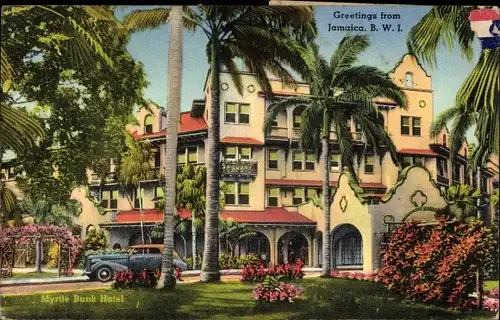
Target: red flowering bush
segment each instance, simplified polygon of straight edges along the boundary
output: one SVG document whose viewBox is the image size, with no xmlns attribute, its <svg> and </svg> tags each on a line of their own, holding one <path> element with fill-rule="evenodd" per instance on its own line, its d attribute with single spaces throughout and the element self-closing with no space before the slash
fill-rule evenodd
<svg viewBox="0 0 500 320">
<path fill-rule="evenodd" d="M 281 280 L 290 280 L 299 279 L 303 278 L 304 274 L 302 268 L 304 263 L 299 259 L 295 265 L 293 266 L 288 263 L 286 265 L 282 264 L 275 266 L 272 264 L 266 269 L 262 263 L 258 267 L 252 266 L 248 266 L 243 267 L 242 272 L 242 276 L 241 281 L 246 282 L 263 281 L 267 276 L 271 276 Z"/>
<path fill-rule="evenodd" d="M 252 294 L 255 300 L 268 302 L 285 301 L 292 302 L 297 297 L 303 294 L 303 290 L 298 288 L 293 285 L 284 283 L 283 282 L 279 283 L 276 277 L 272 276 L 266 276 L 262 283 L 258 283 Z"/>
<path fill-rule="evenodd" d="M 135 287 L 140 287 L 151 288 L 155 287 L 161 275 L 159 268 L 153 273 L 145 269 L 137 274 L 132 271 L 125 271 L 117 272 L 114 276 L 114 281 L 112 284 L 112 289 L 129 289 Z"/>
<path fill-rule="evenodd" d="M 495 288 L 486 293 L 484 297 L 483 298 L 482 304 L 482 308 L 491 311 L 498 312 L 499 308 L 499 288 Z"/>
<path fill-rule="evenodd" d="M 378 274 L 382 282 L 390 289 L 409 299 L 426 302 L 431 302 L 459 308 L 469 308 L 473 306 L 473 302 L 468 295 L 474 291 L 476 266 L 485 267 L 493 263 L 493 250 L 496 246 L 496 242 L 490 230 L 478 221 L 467 224 L 458 222 L 452 223 L 445 217 L 439 217 L 437 226 L 422 226 L 413 221 L 406 224 L 396 229 L 387 246 L 383 251 L 383 267 Z"/>
<path fill-rule="evenodd" d="M 377 282 L 381 281 L 380 280 L 378 274 L 376 271 L 371 273 L 355 272 L 344 272 L 336 270 L 331 271 L 331 276 L 334 278 L 343 278 L 361 280 Z"/>
</svg>

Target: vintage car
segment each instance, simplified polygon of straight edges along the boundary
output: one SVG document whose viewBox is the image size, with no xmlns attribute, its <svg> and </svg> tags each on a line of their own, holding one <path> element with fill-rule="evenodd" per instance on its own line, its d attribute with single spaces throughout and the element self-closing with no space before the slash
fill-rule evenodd
<svg viewBox="0 0 500 320">
<path fill-rule="evenodd" d="M 122 271 L 129 271 L 140 272 L 145 269 L 151 272 L 155 271 L 161 267 L 162 259 L 163 245 L 159 244 L 143 244 L 129 247 L 125 249 L 123 253 L 116 253 L 92 255 L 88 256 L 85 261 L 84 274 L 93 280 L 98 280 L 102 282 L 106 282 L 112 280 L 115 273 Z M 174 249 L 174 258 L 173 262 L 175 267 L 183 271 L 187 270 L 187 265 Z"/>
</svg>

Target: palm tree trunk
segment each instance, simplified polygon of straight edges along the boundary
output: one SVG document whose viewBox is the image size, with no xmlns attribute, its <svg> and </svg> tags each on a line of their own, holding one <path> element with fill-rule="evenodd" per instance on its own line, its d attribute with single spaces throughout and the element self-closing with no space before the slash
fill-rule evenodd
<svg viewBox="0 0 500 320">
<path fill-rule="evenodd" d="M 322 270 L 321 277 L 330 277 L 331 268 L 330 261 L 331 257 L 330 238 L 330 187 L 329 183 L 330 179 L 330 159 L 329 138 L 323 137 L 322 142 L 322 154 L 321 156 L 323 164 L 323 183 L 322 187 L 323 197 L 323 225 L 322 248 L 323 261 L 322 262 Z"/>
<path fill-rule="evenodd" d="M 143 211 L 142 194 L 141 189 L 141 185 L 139 181 L 138 186 L 139 198 L 140 216 L 140 220 L 141 236 L 142 244 L 144 244 L 144 236 Z"/>
<path fill-rule="evenodd" d="M 182 6 L 172 6 L 171 11 L 170 37 L 168 65 L 167 112 L 166 156 L 165 185 L 164 243 L 164 248 L 162 260 L 162 278 L 159 282 L 159 287 L 171 288 L 175 287 L 175 275 L 173 267 L 174 233 L 174 215 L 176 210 L 175 206 L 176 190 L 177 160 L 177 148 L 178 126 L 181 98 L 182 72 L 183 56 L 183 10 Z"/>
<path fill-rule="evenodd" d="M 196 270 L 198 264 L 197 257 L 197 233 L 195 223 L 195 215 L 193 211 L 192 216 L 192 224 L 191 228 L 192 238 L 192 248 L 193 266 L 193 270 Z"/>
<path fill-rule="evenodd" d="M 479 264 L 476 264 L 476 281 L 477 307 L 480 308 L 482 307 L 482 294 L 483 294 L 481 277 Z M 482 195 L 480 194 L 477 199 L 477 218 L 481 220 L 482 217 L 481 212 L 481 199 Z M 478 189 L 481 190 L 481 168 L 477 166 L 477 177 L 476 175 Z"/>
<path fill-rule="evenodd" d="M 205 227 L 204 255 L 201 269 L 200 280 L 203 282 L 216 282 L 220 281 L 219 263 L 218 230 L 219 210 L 220 164 L 220 80 L 218 54 L 218 36 L 215 30 L 211 38 L 211 62 L 210 69 L 211 81 L 210 90 L 211 98 L 209 118 L 208 137 L 208 150 L 209 154 L 207 168 L 207 178 L 206 193 L 207 205 Z"/>
<path fill-rule="evenodd" d="M 35 272 L 37 272 L 41 273 L 42 271 L 42 257 L 43 251 L 42 242 L 42 238 L 37 238 L 35 244 L 36 250 L 35 269 L 36 269 Z"/>
<path fill-rule="evenodd" d="M 5 221 L 6 223 L 5 218 L 6 218 L 3 212 L 3 198 L 1 193 L 0 196 L 0 213 L 1 217 L 0 224 L 0 231 L 2 228 Z M 3 187 L 3 180 L 1 176 L 2 165 L 2 161 L 4 152 L 3 148 L 0 148 L 0 190 L 3 190 L 2 185 Z M 2 7 L 2 11 L 3 13 L 3 9 Z"/>
</svg>

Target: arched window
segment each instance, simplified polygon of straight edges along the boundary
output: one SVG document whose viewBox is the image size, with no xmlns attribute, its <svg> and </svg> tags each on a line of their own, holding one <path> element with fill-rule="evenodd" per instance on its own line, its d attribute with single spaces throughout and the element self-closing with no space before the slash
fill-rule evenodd
<svg viewBox="0 0 500 320">
<path fill-rule="evenodd" d="M 346 224 L 339 227 L 334 231 L 332 240 L 333 244 L 332 249 L 332 253 L 333 265 L 336 267 L 343 267 L 362 266 L 363 262 L 363 256 L 362 237 L 359 231 L 354 226 Z"/>
<path fill-rule="evenodd" d="M 293 111 L 293 128 L 300 128 L 301 124 L 302 113 L 304 112 L 305 108 L 304 106 L 297 106 Z"/>
<path fill-rule="evenodd" d="M 145 134 L 152 133 L 153 131 L 153 119 L 152 115 L 148 115 L 145 117 L 144 124 L 144 132 Z"/>
<path fill-rule="evenodd" d="M 405 86 L 407 87 L 411 87 L 409 88 L 413 87 L 413 74 L 411 72 L 407 72 L 405 76 Z"/>
<path fill-rule="evenodd" d="M 121 249 L 121 245 L 118 243 L 116 243 L 113 245 L 113 249 L 116 250 L 120 250 Z"/>
<path fill-rule="evenodd" d="M 447 145 L 447 138 L 446 134 L 443 134 L 443 146 L 446 147 Z"/>
</svg>

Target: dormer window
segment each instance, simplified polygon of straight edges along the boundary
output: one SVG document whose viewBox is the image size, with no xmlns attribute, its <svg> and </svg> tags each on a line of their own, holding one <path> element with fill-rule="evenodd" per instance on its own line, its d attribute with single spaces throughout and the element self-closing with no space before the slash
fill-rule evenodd
<svg viewBox="0 0 500 320">
<path fill-rule="evenodd" d="M 413 74 L 411 72 L 407 72 L 405 75 L 405 86 L 411 88 L 412 88 L 414 83 L 413 82 Z"/>
<path fill-rule="evenodd" d="M 144 124 L 144 132 L 145 134 L 152 133 L 153 131 L 153 117 L 152 115 L 148 115 L 145 117 Z"/>
</svg>

